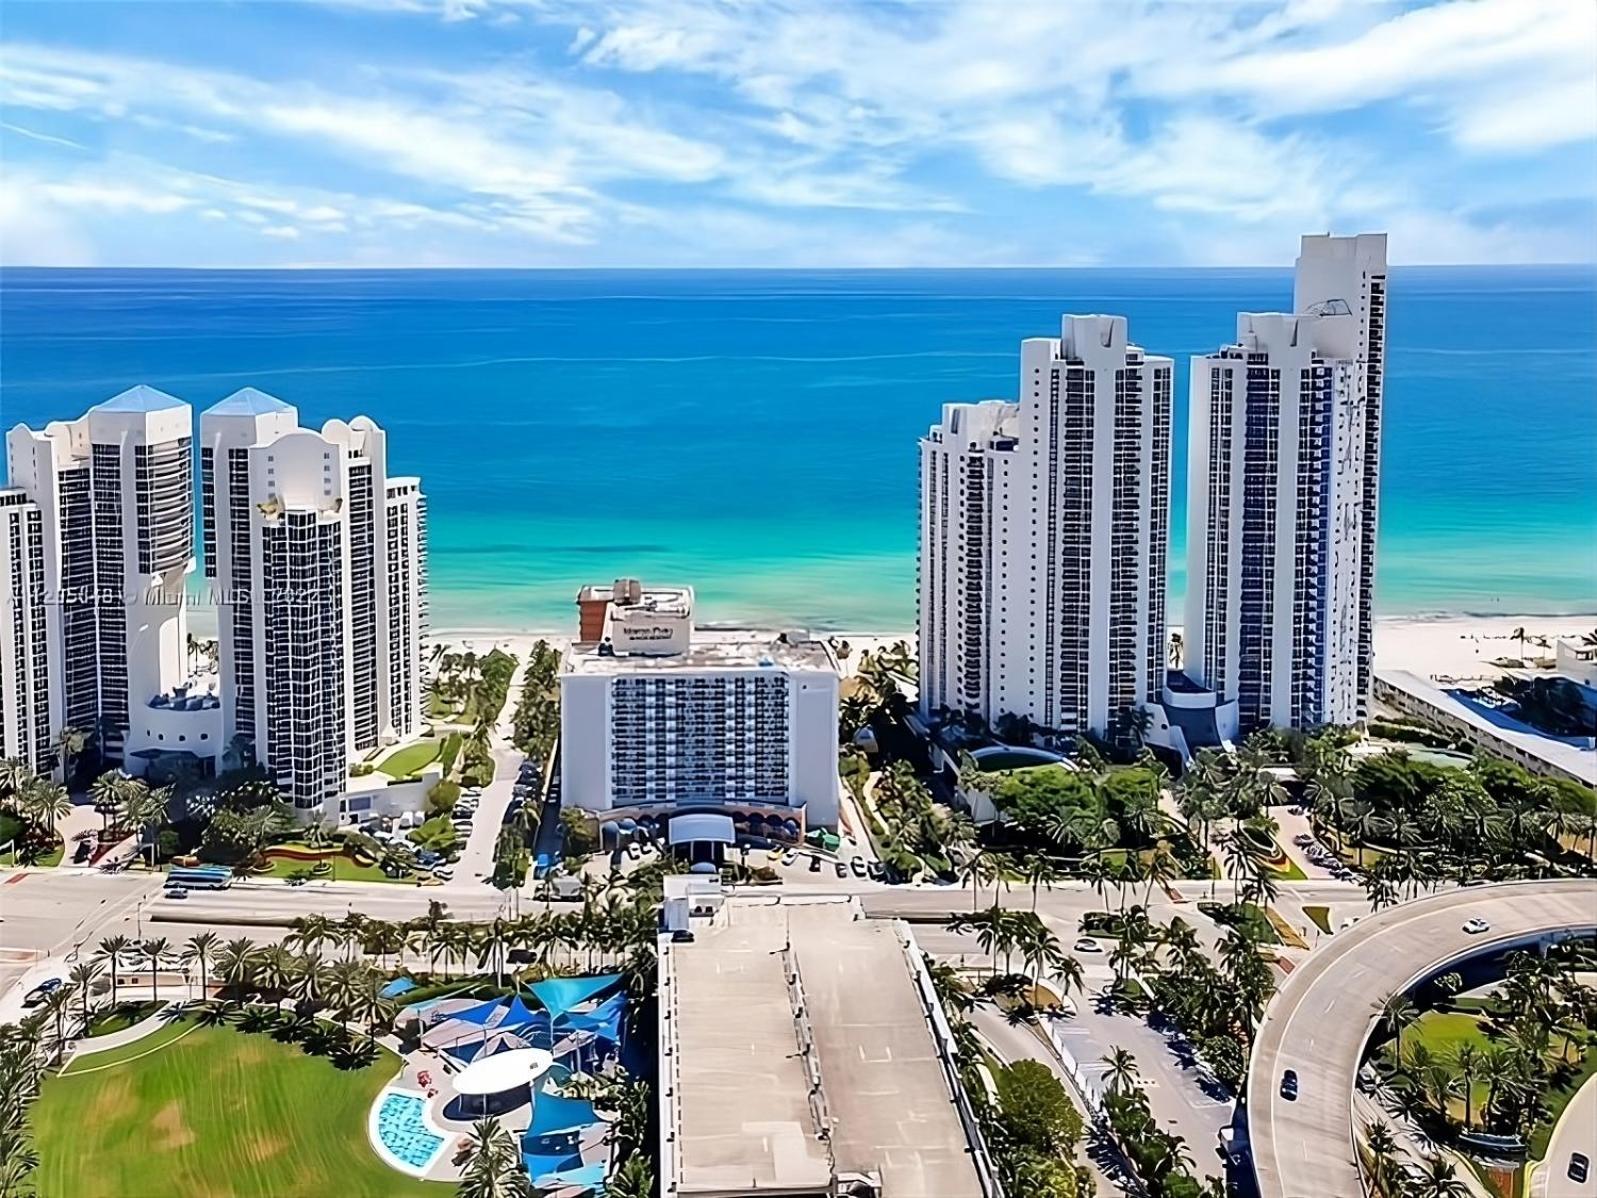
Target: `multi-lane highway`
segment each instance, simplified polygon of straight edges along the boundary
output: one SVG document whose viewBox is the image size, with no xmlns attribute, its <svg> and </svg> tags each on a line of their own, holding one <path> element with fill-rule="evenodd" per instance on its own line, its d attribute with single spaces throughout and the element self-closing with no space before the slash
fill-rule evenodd
<svg viewBox="0 0 1597 1198">
<path fill-rule="evenodd" d="M 1371 915 L 1322 944 L 1289 975 L 1268 1006 L 1250 1062 L 1248 1130 L 1261 1198 L 1312 1198 L 1363 1193 L 1354 1140 L 1353 1089 L 1361 1053 L 1389 997 L 1471 955 L 1567 931 L 1597 931 L 1597 881 L 1513 882 L 1436 894 Z M 1296 1071 L 1300 1084 L 1295 1101 L 1281 1096 L 1281 1080 L 1287 1068 Z M 1470 934 L 1463 925 L 1476 917 L 1490 925 L 1487 931 Z"/>
</svg>

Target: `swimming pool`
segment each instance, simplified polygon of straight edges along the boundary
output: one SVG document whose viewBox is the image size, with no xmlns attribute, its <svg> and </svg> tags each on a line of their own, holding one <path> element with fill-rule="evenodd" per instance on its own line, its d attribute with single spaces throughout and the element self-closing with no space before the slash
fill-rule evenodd
<svg viewBox="0 0 1597 1198">
<path fill-rule="evenodd" d="M 426 1100 L 417 1095 L 395 1091 L 384 1095 L 377 1112 L 377 1134 L 382 1145 L 393 1157 L 418 1172 L 422 1171 L 432 1162 L 444 1145 L 444 1138 L 429 1129 L 422 1118 Z"/>
</svg>

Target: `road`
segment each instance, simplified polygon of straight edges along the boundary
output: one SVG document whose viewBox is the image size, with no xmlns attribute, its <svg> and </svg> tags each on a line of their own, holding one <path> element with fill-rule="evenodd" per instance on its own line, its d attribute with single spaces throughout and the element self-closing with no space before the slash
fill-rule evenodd
<svg viewBox="0 0 1597 1198">
<path fill-rule="evenodd" d="M 1355 1076 L 1363 1048 L 1388 998 L 1459 959 L 1554 931 L 1597 928 L 1597 881 L 1513 882 L 1436 894 L 1373 914 L 1324 943 L 1287 977 L 1265 1011 L 1250 1064 L 1249 1136 L 1261 1198 L 1313 1198 L 1317 1195 L 1362 1193 L 1354 1143 L 1353 1098 Z M 1295 1102 L 1280 1097 L 1281 1076 L 1288 1067 L 1298 1072 L 1300 1093 Z M 1491 930 L 1475 937 L 1462 930 L 1464 921 L 1477 917 L 1487 921 Z"/>
<path fill-rule="evenodd" d="M 1588 1079 L 1563 1112 L 1551 1138 L 1543 1166 L 1537 1171 L 1532 1190 L 1533 1198 L 1590 1198 L 1597 1193 L 1597 1076 Z M 1568 1168 L 1571 1155 L 1576 1152 L 1584 1153 L 1590 1163 L 1587 1181 L 1578 1184 L 1569 1175 Z"/>
<path fill-rule="evenodd" d="M 1117 1047 L 1127 1048 L 1136 1057 L 1142 1087 L 1149 1100 L 1151 1114 L 1163 1128 L 1184 1138 L 1200 1173 L 1222 1178 L 1225 1170 L 1218 1149 L 1220 1129 L 1230 1122 L 1232 1101 L 1201 1076 L 1192 1058 L 1179 1052 L 1179 1043 L 1138 1015 L 1107 1007 L 1101 1000 L 1115 978 L 1104 954 L 1075 954 L 1083 969 L 1084 992 L 1070 996 L 1077 1013 L 1055 1023 L 1062 1041 L 1096 1095 L 1103 1094 L 1106 1068 L 1101 1059 Z M 914 926 L 913 933 L 922 950 L 941 960 L 979 970 L 995 965 L 970 934 L 958 934 L 936 924 Z M 1028 1046 L 1037 1059 L 1050 1059 L 1048 1053 L 1029 1030 L 1009 1028 L 1003 1017 L 978 1007 L 977 1026 L 1002 1052 Z M 1057 917 L 1042 913 L 1057 935 L 1062 933 Z"/>
</svg>

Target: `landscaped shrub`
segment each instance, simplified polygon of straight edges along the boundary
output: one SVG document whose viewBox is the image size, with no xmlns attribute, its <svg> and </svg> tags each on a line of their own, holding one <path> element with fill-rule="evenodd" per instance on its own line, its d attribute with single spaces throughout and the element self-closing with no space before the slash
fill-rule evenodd
<svg viewBox="0 0 1597 1198">
<path fill-rule="evenodd" d="M 446 778 L 433 786 L 427 795 L 428 811 L 433 814 L 448 813 L 453 810 L 461 795 L 461 787 L 456 783 Z"/>
</svg>

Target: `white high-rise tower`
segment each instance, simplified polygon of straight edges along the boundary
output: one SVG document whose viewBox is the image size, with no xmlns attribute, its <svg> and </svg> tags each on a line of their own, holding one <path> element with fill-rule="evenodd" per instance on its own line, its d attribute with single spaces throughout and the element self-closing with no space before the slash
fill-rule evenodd
<svg viewBox="0 0 1597 1198">
<path fill-rule="evenodd" d="M 47 719 L 53 737 L 63 726 L 75 727 L 95 737 L 103 759 L 142 773 L 147 762 L 170 751 L 212 757 L 215 749 L 198 695 L 174 723 L 172 699 L 189 699 L 185 576 L 193 569 L 192 414 L 188 404 L 146 386 L 136 386 L 94 407 L 76 421 L 51 423 L 41 432 L 19 425 L 7 435 L 10 528 L 24 533 L 33 517 L 21 515 L 29 504 L 37 514 L 38 534 L 7 549 L 13 580 L 24 563 L 44 595 L 43 629 L 44 663 L 37 662 L 40 614 L 11 600 L 12 622 L 0 652 L 12 658 L 25 647 L 14 640 L 18 618 L 25 618 L 31 677 L 28 720 L 36 730 Z"/>
<path fill-rule="evenodd" d="M 1241 726 L 1305 727 L 1350 722 L 1366 715 L 1372 654 L 1371 610 L 1376 528 L 1385 293 L 1385 235 L 1349 238 L 1305 237 L 1297 272 L 1295 314 L 1242 313 L 1235 344 L 1193 360 L 1190 392 L 1188 578 L 1185 639 L 1188 675 L 1238 704 Z"/>
<path fill-rule="evenodd" d="M 294 408 L 254 389 L 245 389 L 206 411 L 201 420 L 202 510 L 207 542 L 205 566 L 218 598 L 225 731 L 250 743 L 255 757 L 273 770 L 296 808 L 312 813 L 343 792 L 352 758 L 417 734 L 422 718 L 421 668 L 425 646 L 424 508 L 418 479 L 386 476 L 386 434 L 368 418 L 328 422 L 319 433 L 300 428 Z"/>
<path fill-rule="evenodd" d="M 1157 696 L 1164 675 L 1172 362 L 1129 343 L 1125 317 L 1065 316 L 1061 336 L 1022 342 L 1020 400 L 951 405 L 921 443 L 921 521 L 919 617 L 922 710 L 974 714 L 995 725 L 1012 715 L 1064 733 L 1124 734 L 1128 720 Z"/>
</svg>

